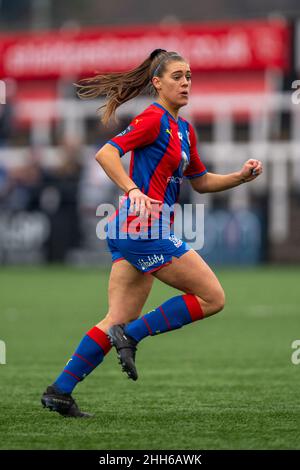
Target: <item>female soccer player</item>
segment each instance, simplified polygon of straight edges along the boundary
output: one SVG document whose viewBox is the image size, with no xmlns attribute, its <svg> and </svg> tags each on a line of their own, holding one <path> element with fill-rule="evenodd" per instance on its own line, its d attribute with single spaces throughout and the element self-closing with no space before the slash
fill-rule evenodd
<svg viewBox="0 0 300 470">
<path fill-rule="evenodd" d="M 191 70 L 186 60 L 176 53 L 157 49 L 136 69 L 123 73 L 109 73 L 82 80 L 78 93 L 81 98 L 94 98 L 100 95 L 107 95 L 102 122 L 107 123 L 121 104 L 137 96 L 149 88 L 156 94 L 156 101 L 133 120 L 125 131 L 113 138 L 98 151 L 96 159 L 109 177 L 124 193 L 118 209 L 107 224 L 107 240 L 113 262 L 110 276 L 108 293 L 109 309 L 103 320 L 87 332 L 63 371 L 42 396 L 43 405 L 65 416 L 87 417 L 92 415 L 80 411 L 71 394 L 75 386 L 99 365 L 113 344 L 116 349 L 123 369 L 131 379 L 136 380 L 135 354 L 138 343 L 146 337 L 173 330 L 221 311 L 224 306 L 224 292 L 216 276 L 197 252 L 175 236 L 171 228 L 174 216 L 173 208 L 178 198 L 181 180 L 184 176 L 189 179 L 193 189 L 200 193 L 222 191 L 254 180 L 262 171 L 261 161 L 253 159 L 247 161 L 240 171 L 225 175 L 214 174 L 207 171 L 197 152 L 196 137 L 193 127 L 185 120 L 178 116 L 179 110 L 188 103 L 191 85 Z M 182 292 L 140 318 L 140 314 L 151 289 L 154 277 Z M 131 149 L 130 176 L 125 172 L 120 158 Z"/>
</svg>

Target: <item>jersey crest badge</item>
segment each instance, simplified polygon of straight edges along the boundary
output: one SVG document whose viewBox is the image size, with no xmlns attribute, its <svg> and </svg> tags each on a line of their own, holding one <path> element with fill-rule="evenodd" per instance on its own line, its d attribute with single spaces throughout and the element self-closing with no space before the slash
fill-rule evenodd
<svg viewBox="0 0 300 470">
<path fill-rule="evenodd" d="M 186 131 L 187 138 L 189 145 L 191 145 L 190 140 L 190 132 L 188 131 Z"/>
<path fill-rule="evenodd" d="M 182 172 L 184 172 L 187 167 L 189 163 L 188 157 L 185 151 L 182 151 L 182 158 L 181 162 L 182 168 Z"/>
</svg>

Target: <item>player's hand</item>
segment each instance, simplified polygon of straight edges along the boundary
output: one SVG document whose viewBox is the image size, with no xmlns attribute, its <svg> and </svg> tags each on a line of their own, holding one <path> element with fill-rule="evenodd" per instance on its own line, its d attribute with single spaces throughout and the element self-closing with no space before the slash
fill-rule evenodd
<svg viewBox="0 0 300 470">
<path fill-rule="evenodd" d="M 250 159 L 245 162 L 240 172 L 240 175 L 243 182 L 249 182 L 253 180 L 262 173 L 263 169 L 261 161 L 254 159 Z"/>
<path fill-rule="evenodd" d="M 128 196 L 130 200 L 130 205 L 129 212 L 134 213 L 135 211 L 135 215 L 139 216 L 142 218 L 147 218 L 150 213 L 152 209 L 152 205 L 162 204 L 162 201 L 151 198 L 147 196 L 138 189 L 134 189 L 130 191 Z"/>
</svg>

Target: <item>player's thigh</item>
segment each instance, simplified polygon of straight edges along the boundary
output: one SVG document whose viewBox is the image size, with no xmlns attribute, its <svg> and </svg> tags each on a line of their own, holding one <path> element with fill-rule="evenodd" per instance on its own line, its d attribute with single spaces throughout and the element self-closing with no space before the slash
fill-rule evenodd
<svg viewBox="0 0 300 470">
<path fill-rule="evenodd" d="M 165 283 L 184 292 L 193 294 L 201 298 L 207 303 L 220 303 L 219 307 L 223 308 L 225 298 L 223 289 L 219 281 L 214 273 L 211 269 L 197 252 L 191 249 L 179 258 L 172 257 L 172 263 L 153 273 L 156 278 Z"/>
<path fill-rule="evenodd" d="M 109 282 L 108 292 L 109 314 L 111 318 L 116 319 L 116 323 L 125 323 L 138 317 L 140 314 L 150 292 L 154 280 L 152 276 L 148 276 L 141 272 L 140 272 L 127 261 L 125 259 L 113 264 L 110 275 Z"/>
</svg>

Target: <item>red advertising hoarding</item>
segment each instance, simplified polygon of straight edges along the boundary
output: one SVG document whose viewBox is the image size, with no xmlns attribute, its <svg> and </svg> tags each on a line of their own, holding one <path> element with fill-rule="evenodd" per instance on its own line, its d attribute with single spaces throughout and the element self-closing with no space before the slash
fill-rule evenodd
<svg viewBox="0 0 300 470">
<path fill-rule="evenodd" d="M 286 70 L 289 66 L 290 44 L 290 29 L 284 20 L 261 21 L 257 20 L 232 23 L 190 24 L 157 26 L 151 25 L 127 27 L 72 30 L 8 35 L 0 35 L 0 77 L 29 78 L 50 78 L 82 76 L 103 71 L 119 71 L 135 67 L 155 48 L 162 48 L 179 52 L 189 61 L 194 71 L 257 70 L 273 69 Z"/>
</svg>

